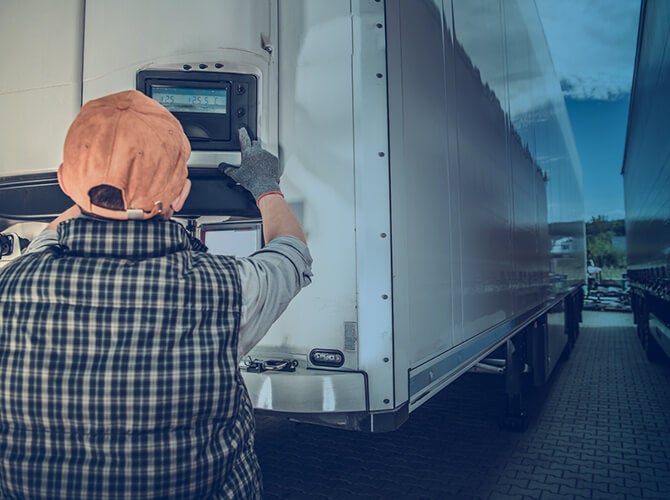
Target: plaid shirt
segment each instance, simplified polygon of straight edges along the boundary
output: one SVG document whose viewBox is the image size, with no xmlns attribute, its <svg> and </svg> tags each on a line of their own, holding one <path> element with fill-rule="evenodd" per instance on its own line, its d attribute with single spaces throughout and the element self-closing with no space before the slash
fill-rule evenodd
<svg viewBox="0 0 670 500">
<path fill-rule="evenodd" d="M 253 448 L 253 410 L 237 366 L 237 337 L 240 319 L 240 280 L 233 257 L 214 256 L 192 248 L 192 241 L 179 224 L 163 221 L 127 221 L 119 222 L 76 219 L 59 225 L 59 245 L 23 256 L 2 270 L 0 285 L 0 498 L 254 498 L 260 496 L 260 472 Z"/>
</svg>

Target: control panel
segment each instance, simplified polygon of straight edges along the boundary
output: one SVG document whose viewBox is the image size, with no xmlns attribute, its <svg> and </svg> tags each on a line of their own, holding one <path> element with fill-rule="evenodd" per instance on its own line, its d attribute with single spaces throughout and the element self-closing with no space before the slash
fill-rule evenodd
<svg viewBox="0 0 670 500">
<path fill-rule="evenodd" d="M 136 88 L 165 106 L 181 123 L 194 151 L 236 151 L 240 149 L 237 130 L 242 127 L 246 127 L 252 140 L 257 137 L 258 91 L 257 76 L 249 74 L 225 72 L 221 63 L 199 63 L 197 64 L 183 64 L 181 69 L 146 69 L 138 71 L 136 79 Z"/>
</svg>

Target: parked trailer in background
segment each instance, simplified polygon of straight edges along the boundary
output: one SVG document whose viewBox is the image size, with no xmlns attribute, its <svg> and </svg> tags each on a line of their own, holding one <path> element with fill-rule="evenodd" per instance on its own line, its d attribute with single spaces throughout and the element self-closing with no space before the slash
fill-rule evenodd
<svg viewBox="0 0 670 500">
<path fill-rule="evenodd" d="M 667 137 L 670 126 L 670 53 L 667 49 L 670 39 L 670 3 L 657 0 L 644 0 L 641 5 L 640 24 L 623 167 L 628 265 L 628 277 L 630 281 L 632 306 L 642 346 L 651 360 L 661 360 L 670 355 L 670 142 Z"/>
<path fill-rule="evenodd" d="M 17 66 L 0 95 L 3 116 L 18 116 L 12 135 L 0 134 L 0 216 L 9 221 L 52 217 L 68 204 L 54 182 L 65 130 L 82 102 L 116 91 L 135 87 L 159 100 L 181 120 L 194 148 L 189 167 L 194 189 L 181 215 L 185 224 L 215 251 L 251 252 L 260 245 L 258 215 L 252 200 L 215 168 L 222 161 L 240 161 L 234 131 L 243 124 L 281 159 L 285 170 L 281 187 L 304 224 L 314 261 L 314 283 L 303 291 L 247 359 L 242 373 L 256 408 L 302 420 L 358 430 L 381 431 L 396 429 L 417 408 L 469 369 L 506 374 L 508 391 L 507 424 L 522 427 L 521 378 L 529 370 L 536 385 L 547 381 L 559 357 L 577 336 L 585 276 L 585 256 L 581 170 L 563 100 L 533 1 L 323 0 L 217 0 L 142 2 L 131 0 L 86 0 L 56 6 L 45 0 L 39 20 L 23 3 L 13 3 L 13 17 L 3 16 L 0 25 L 13 42 L 2 46 L 3 67 Z M 33 26 L 59 19 L 58 30 L 26 32 L 16 24 L 22 17 Z M 228 100 L 211 106 L 205 95 Z M 37 55 L 49 64 L 33 67 Z"/>
</svg>

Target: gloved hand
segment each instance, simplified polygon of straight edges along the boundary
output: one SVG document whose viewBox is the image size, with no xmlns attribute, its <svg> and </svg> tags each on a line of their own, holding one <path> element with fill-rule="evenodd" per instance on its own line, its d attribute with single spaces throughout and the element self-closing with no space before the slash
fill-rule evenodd
<svg viewBox="0 0 670 500">
<path fill-rule="evenodd" d="M 277 157 L 262 148 L 257 140 L 252 142 L 245 128 L 240 128 L 238 132 L 241 149 L 241 165 L 233 166 L 226 163 L 219 164 L 218 168 L 250 192 L 257 201 L 263 194 L 271 192 L 281 193 L 279 185 L 280 177 L 283 172 Z"/>
</svg>

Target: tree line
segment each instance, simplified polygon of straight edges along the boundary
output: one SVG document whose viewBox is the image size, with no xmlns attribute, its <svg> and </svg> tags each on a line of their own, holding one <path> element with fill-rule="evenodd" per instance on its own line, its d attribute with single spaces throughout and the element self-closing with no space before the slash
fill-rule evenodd
<svg viewBox="0 0 670 500">
<path fill-rule="evenodd" d="M 605 216 L 596 216 L 586 223 L 586 231 L 588 258 L 593 260 L 596 266 L 622 268 L 626 267 L 626 257 L 625 252 L 613 246 L 612 239 L 617 236 L 625 236 L 625 219 L 611 220 Z"/>
</svg>

